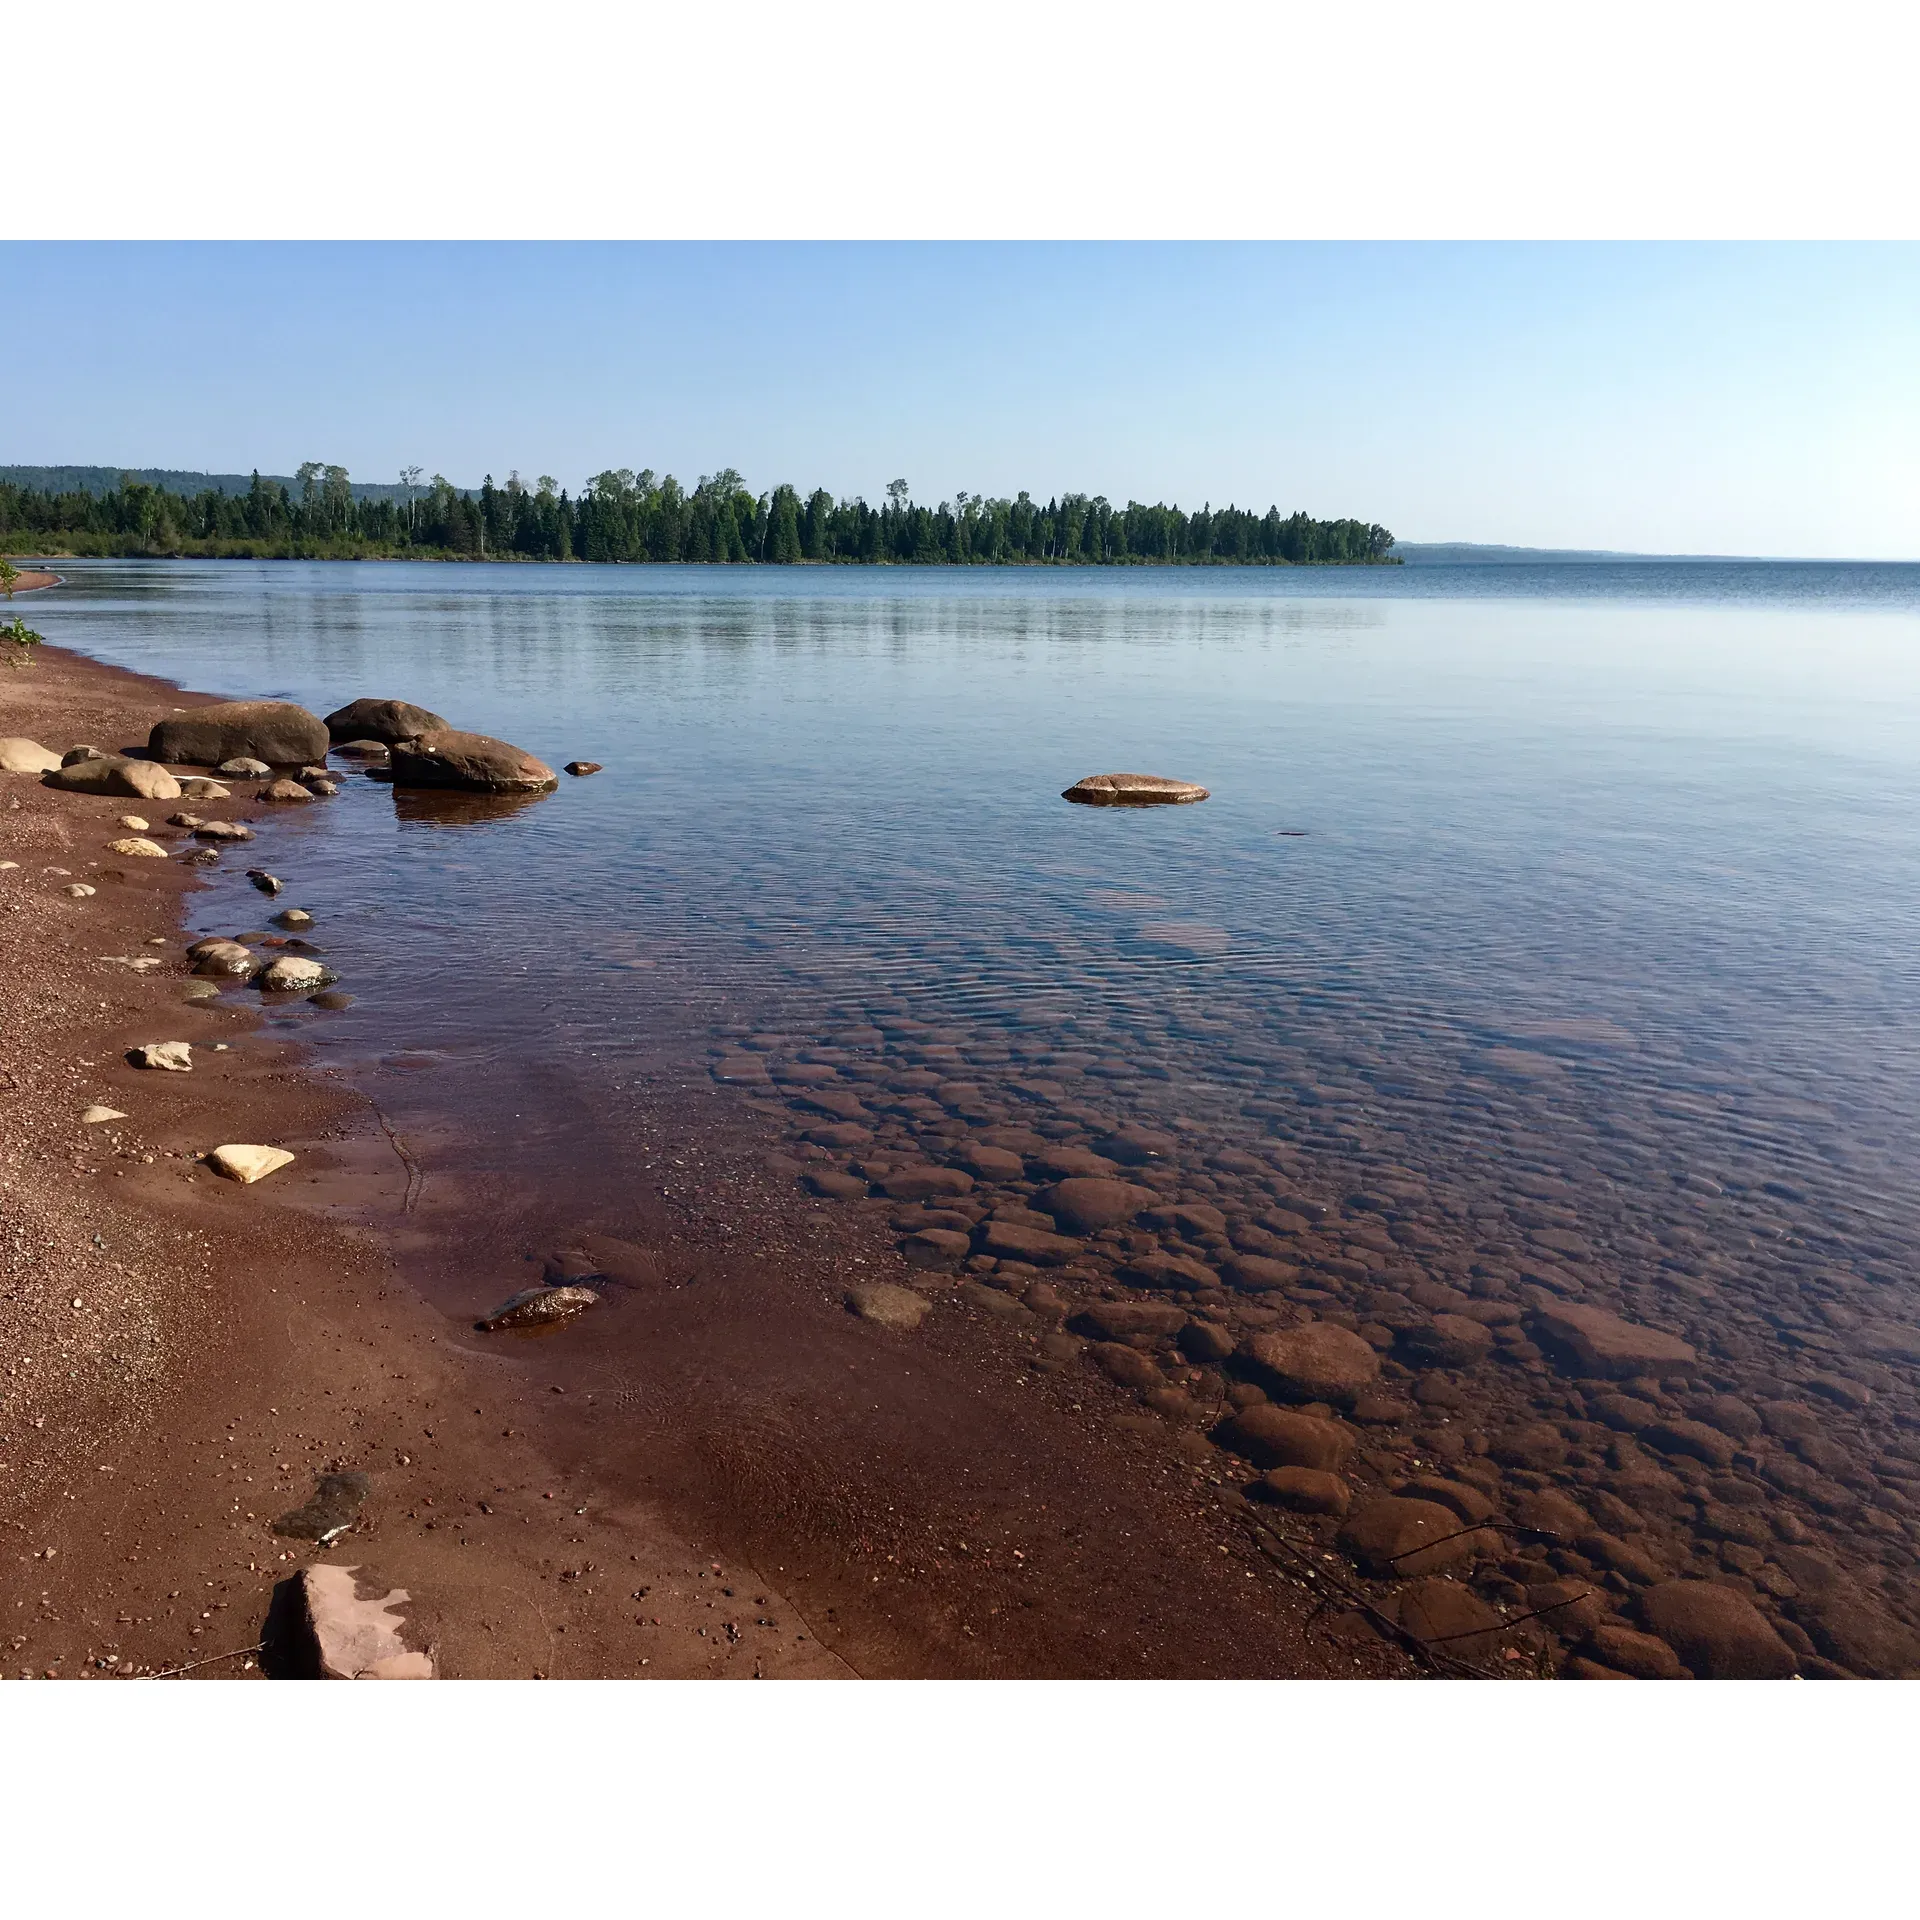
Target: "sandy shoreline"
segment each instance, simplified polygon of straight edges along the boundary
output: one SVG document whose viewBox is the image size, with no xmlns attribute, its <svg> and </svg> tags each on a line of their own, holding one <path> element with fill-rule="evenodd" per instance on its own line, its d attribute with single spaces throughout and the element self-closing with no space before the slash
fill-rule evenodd
<svg viewBox="0 0 1920 1920">
<path fill-rule="evenodd" d="M 1277 1576 L 1245 1529 L 1244 1504 L 1148 1434 L 1105 1445 L 1009 1371 L 990 1329 L 956 1318 L 936 1342 L 912 1345 L 857 1323 L 839 1304 L 849 1259 L 884 1250 L 880 1223 L 824 1212 L 775 1170 L 739 1202 L 751 1245 L 655 1208 L 640 1235 L 666 1270 L 699 1278 L 625 1304 L 606 1352 L 631 1368 L 646 1415 L 609 1424 L 553 1345 L 476 1336 L 446 1294 L 488 1302 L 494 1279 L 472 1277 L 510 1216 L 425 1148 L 428 1178 L 418 1213 L 405 1212 L 409 1174 L 365 1096 L 332 1083 L 233 990 L 211 1009 L 186 1004 L 182 925 L 197 892 L 191 868 L 104 854 L 121 814 L 137 810 L 179 852 L 161 804 L 64 793 L 0 775 L 0 966 L 15 985 L 1 1010 L 6 1402 L 0 1421 L 0 1663 L 8 1676 L 140 1675 L 207 1659 L 205 1678 L 250 1674 L 276 1585 L 305 1563 L 358 1565 L 415 1595 L 413 1613 L 445 1676 L 930 1674 L 1345 1675 L 1415 1671 L 1400 1648 L 1310 1629 L 1302 1585 Z M 0 680 L 0 734 L 125 747 L 166 710 L 204 698 L 49 647 L 34 667 Z M 374 1488 L 356 1528 L 327 1552 L 273 1535 L 268 1522 L 305 1501 L 320 1471 L 368 1472 Z M 194 1156 L 232 1139 L 288 1147 L 295 1165 L 256 1188 L 218 1180 Z M 191 1075 L 136 1070 L 123 1051 L 161 1037 L 194 1043 Z M 198 808 L 262 826 L 256 858 L 272 845 L 272 809 L 237 796 Z M 1026 1520 L 1026 1550 L 1013 1554 L 993 1516 Z M 92 1128 L 76 1116 L 97 1100 L 129 1118 Z M 768 1418 L 810 1428 L 784 1452 Z"/>
</svg>

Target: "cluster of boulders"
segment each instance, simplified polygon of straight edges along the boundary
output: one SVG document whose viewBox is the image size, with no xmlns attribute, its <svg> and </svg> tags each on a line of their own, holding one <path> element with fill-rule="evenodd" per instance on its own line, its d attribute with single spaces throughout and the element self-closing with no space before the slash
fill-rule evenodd
<svg viewBox="0 0 1920 1920">
<path fill-rule="evenodd" d="M 1543 1214 L 1525 1229 L 1541 1253 L 1516 1259 L 1437 1231 L 1413 1184 L 1316 1195 L 1303 1156 L 1279 1139 L 1229 1145 L 1188 1119 L 1162 1129 L 1120 1119 L 1111 1082 L 1135 1066 L 1054 1040 L 942 1030 L 890 1010 L 805 1039 L 744 1033 L 716 1049 L 715 1077 L 789 1114 L 790 1142 L 775 1163 L 815 1195 L 882 1216 L 896 1232 L 904 1273 L 847 1289 L 846 1307 L 885 1337 L 905 1337 L 948 1302 L 1020 1341 L 1030 1367 L 1085 1400 L 1094 1373 L 1138 1410 L 1118 1417 L 1234 1490 L 1250 1523 L 1302 1540 L 1325 1578 L 1334 1554 L 1374 1623 L 1488 1670 L 1595 1678 L 1920 1674 L 1920 1619 L 1888 1569 L 1913 1566 L 1920 1530 L 1920 1444 L 1875 1415 L 1872 1440 L 1844 1430 L 1872 1411 L 1864 1361 L 1786 1381 L 1740 1377 L 1671 1322 L 1655 1324 L 1600 1273 L 1572 1225 Z"/>
</svg>

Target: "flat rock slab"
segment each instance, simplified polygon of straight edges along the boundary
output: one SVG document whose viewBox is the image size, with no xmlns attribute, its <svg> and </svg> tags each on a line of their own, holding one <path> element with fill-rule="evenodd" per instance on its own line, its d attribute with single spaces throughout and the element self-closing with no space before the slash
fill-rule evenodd
<svg viewBox="0 0 1920 1920">
<path fill-rule="evenodd" d="M 219 1175 L 242 1184 L 253 1184 L 293 1162 L 295 1155 L 285 1150 L 257 1144 L 225 1144 L 207 1154 L 207 1164 Z"/>
<path fill-rule="evenodd" d="M 1531 1321 L 1537 1338 L 1581 1373 L 1604 1378 L 1629 1378 L 1684 1373 L 1696 1365 L 1696 1350 L 1678 1337 L 1630 1322 L 1600 1309 L 1558 1301 L 1536 1307 Z"/>
<path fill-rule="evenodd" d="M 1209 790 L 1196 784 L 1158 776 L 1129 773 L 1111 773 L 1085 777 L 1064 791 L 1062 797 L 1077 804 L 1112 806 L 1134 806 L 1195 803 L 1209 798 Z"/>
<path fill-rule="evenodd" d="M 912 1331 L 920 1325 L 930 1310 L 930 1303 L 925 1297 L 909 1288 L 886 1282 L 871 1282 L 848 1287 L 844 1296 L 846 1307 L 858 1317 L 873 1324 L 895 1331 Z"/>
<path fill-rule="evenodd" d="M 404 1587 L 381 1591 L 382 1582 L 367 1579 L 362 1567 L 314 1566 L 298 1575 L 294 1597 L 299 1631 L 320 1679 L 434 1679 L 435 1667 L 430 1651 L 408 1645 L 409 1624 L 397 1609 L 408 1605 L 411 1596 Z"/>
<path fill-rule="evenodd" d="M 1295 1399 L 1348 1404 L 1377 1380 L 1380 1368 L 1379 1356 L 1359 1335 L 1332 1323 L 1316 1322 L 1305 1326 L 1251 1335 L 1239 1350 L 1255 1375 Z"/>
</svg>

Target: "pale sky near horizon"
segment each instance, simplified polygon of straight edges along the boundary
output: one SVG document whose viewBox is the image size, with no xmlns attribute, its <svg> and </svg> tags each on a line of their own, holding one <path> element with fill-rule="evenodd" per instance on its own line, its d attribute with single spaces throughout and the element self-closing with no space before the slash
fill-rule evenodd
<svg viewBox="0 0 1920 1920">
<path fill-rule="evenodd" d="M 464 484 L 551 472 L 570 488 L 608 466 L 699 474 L 732 465 L 758 490 L 782 480 L 874 498 L 898 474 L 927 502 L 965 491 L 1245 504 L 1381 521 L 1405 541 L 1461 540 L 1670 552 L 1920 559 L 1920 246 L 1826 244 L 778 244 L 0 244 L 0 462 L 285 471 L 312 457 L 379 481 L 414 462 Z"/>
</svg>

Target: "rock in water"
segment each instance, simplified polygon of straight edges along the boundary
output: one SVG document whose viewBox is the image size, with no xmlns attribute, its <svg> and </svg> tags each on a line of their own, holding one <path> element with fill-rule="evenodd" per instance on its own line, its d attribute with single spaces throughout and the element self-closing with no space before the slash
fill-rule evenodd
<svg viewBox="0 0 1920 1920">
<path fill-rule="evenodd" d="M 253 1184 L 292 1162 L 295 1157 L 291 1152 L 272 1147 L 252 1144 L 228 1144 L 216 1148 L 206 1156 L 208 1165 L 216 1172 L 241 1184 Z"/>
<path fill-rule="evenodd" d="M 1339 1471 L 1345 1464 L 1353 1443 L 1351 1432 L 1333 1421 L 1267 1404 L 1259 1404 L 1240 1410 L 1224 1423 L 1217 1437 L 1225 1445 L 1262 1468 L 1296 1467 L 1331 1473 Z"/>
<path fill-rule="evenodd" d="M 324 723 L 314 714 L 291 702 L 254 701 L 211 704 L 169 715 L 154 725 L 147 746 L 153 758 L 166 762 L 218 767 L 237 758 L 249 758 L 275 765 L 294 765 L 323 760 L 331 743 Z"/>
<path fill-rule="evenodd" d="M 191 1044 L 181 1039 L 140 1045 L 131 1050 L 127 1056 L 133 1065 L 145 1068 L 183 1072 L 192 1070 Z"/>
<path fill-rule="evenodd" d="M 1461 1520 L 1447 1508 L 1431 1501 L 1388 1496 L 1370 1500 L 1350 1517 L 1338 1536 L 1338 1545 L 1379 1578 L 1407 1578 L 1429 1573 L 1497 1545 L 1497 1534 L 1464 1532 Z"/>
<path fill-rule="evenodd" d="M 361 698 L 325 716 L 324 724 L 332 742 L 360 746 L 370 743 L 386 746 L 425 735 L 449 732 L 452 724 L 434 712 L 407 702 L 389 699 Z"/>
<path fill-rule="evenodd" d="M 1359 1335 L 1331 1323 L 1317 1322 L 1305 1326 L 1251 1335 L 1238 1350 L 1256 1376 L 1292 1399 L 1342 1404 L 1349 1403 L 1379 1377 L 1379 1356 Z"/>
<path fill-rule="evenodd" d="M 380 1581 L 365 1581 L 361 1567 L 323 1565 L 304 1569 L 294 1584 L 295 1616 L 310 1664 L 322 1679 L 433 1679 L 436 1671 L 430 1651 L 407 1646 L 408 1624 L 395 1610 L 411 1601 L 407 1589 L 393 1588 L 380 1595 Z"/>
<path fill-rule="evenodd" d="M 1080 804 L 1114 806 L 1135 806 L 1165 804 L 1186 804 L 1207 800 L 1210 791 L 1199 785 L 1163 777 L 1129 773 L 1112 773 L 1086 777 L 1064 791 L 1062 798 Z"/>
<path fill-rule="evenodd" d="M 1589 1376 L 1628 1378 L 1671 1374 L 1689 1371 L 1696 1362 L 1695 1349 L 1677 1337 L 1635 1324 L 1597 1308 L 1557 1301 L 1535 1308 L 1532 1328 L 1541 1343 L 1570 1363 L 1575 1371 Z"/>
<path fill-rule="evenodd" d="M 1067 1232 L 1090 1235 L 1125 1223 L 1144 1208 L 1155 1204 L 1161 1197 L 1152 1190 L 1121 1181 L 1097 1177 L 1069 1177 L 1035 1196 L 1035 1207 L 1052 1215 L 1056 1223 Z"/>
<path fill-rule="evenodd" d="M 572 777 L 586 777 L 603 770 L 603 763 L 580 760 L 574 760 L 565 764 L 564 771 Z"/>
<path fill-rule="evenodd" d="M 480 734 L 451 730 L 438 730 L 393 743 L 391 750 L 393 784 L 398 787 L 439 788 L 498 793 L 544 791 L 558 786 L 558 775 L 542 762 L 509 743 Z"/>
<path fill-rule="evenodd" d="M 296 908 L 288 908 L 274 916 L 275 924 L 289 930 L 301 930 L 311 927 L 314 923 L 313 916 L 307 911 Z"/>
<path fill-rule="evenodd" d="M 167 859 L 167 850 L 149 839 L 137 836 L 124 838 L 107 843 L 104 850 L 122 857 Z"/>
<path fill-rule="evenodd" d="M 297 956 L 282 956 L 273 960 L 256 978 L 255 984 L 265 992 L 291 992 L 314 991 L 334 983 L 340 976 L 315 961 Z"/>
<path fill-rule="evenodd" d="M 59 790 L 141 798 L 152 801 L 175 800 L 181 796 L 181 785 L 167 769 L 154 763 L 94 752 L 80 759 L 64 761 L 59 768 L 42 774 L 42 784 Z"/>
<path fill-rule="evenodd" d="M 21 737 L 0 737 L 0 771 L 18 774 L 39 774 L 59 770 L 62 758 L 34 741 Z"/>
<path fill-rule="evenodd" d="M 360 1472 L 337 1472 L 319 1475 L 313 1493 L 302 1506 L 278 1517 L 272 1524 L 272 1532 L 282 1537 L 312 1540 L 324 1546 L 350 1527 L 371 1489 L 370 1477 Z"/>
<path fill-rule="evenodd" d="M 930 1304 L 924 1296 L 908 1288 L 891 1283 L 874 1282 L 858 1284 L 847 1289 L 844 1297 L 847 1308 L 862 1319 L 891 1330 L 910 1331 L 918 1327 L 929 1311 Z"/>
<path fill-rule="evenodd" d="M 246 876 L 256 889 L 270 896 L 275 896 L 280 892 L 283 884 L 277 877 L 264 870 L 249 869 Z"/>
<path fill-rule="evenodd" d="M 1713 1679 L 1784 1679 L 1797 1672 L 1797 1657 L 1742 1592 L 1705 1580 L 1676 1580 L 1652 1587 L 1641 1598 L 1641 1611 L 1650 1629 L 1672 1647 L 1695 1675 Z"/>
<path fill-rule="evenodd" d="M 578 1286 L 535 1287 L 517 1293 L 476 1324 L 484 1331 L 508 1330 L 552 1324 L 571 1318 L 598 1303 L 599 1295 L 590 1288 Z"/>
</svg>

